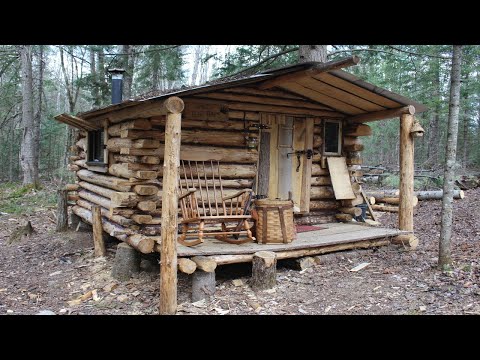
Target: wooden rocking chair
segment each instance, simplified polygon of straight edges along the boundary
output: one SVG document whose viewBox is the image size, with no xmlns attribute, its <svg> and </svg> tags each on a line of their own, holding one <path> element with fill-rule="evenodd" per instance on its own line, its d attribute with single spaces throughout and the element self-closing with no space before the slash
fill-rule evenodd
<svg viewBox="0 0 480 360">
<path fill-rule="evenodd" d="M 254 241 L 248 220 L 252 219 L 252 216 L 247 214 L 252 195 L 252 189 L 244 189 L 238 192 L 226 196 L 224 190 L 218 161 L 199 161 L 181 160 L 179 188 L 180 192 L 179 199 L 182 217 L 180 221 L 183 227 L 178 242 L 186 246 L 192 246 L 202 243 L 204 236 L 214 236 L 219 240 L 234 244 L 239 244 Z M 213 231 L 205 232 L 206 223 L 216 223 L 221 225 L 221 231 Z M 195 232 L 188 232 L 195 225 L 199 225 Z M 227 227 L 229 223 L 234 223 L 234 226 Z M 240 235 L 247 235 L 241 239 Z M 187 239 L 191 237 L 195 239 Z"/>
</svg>

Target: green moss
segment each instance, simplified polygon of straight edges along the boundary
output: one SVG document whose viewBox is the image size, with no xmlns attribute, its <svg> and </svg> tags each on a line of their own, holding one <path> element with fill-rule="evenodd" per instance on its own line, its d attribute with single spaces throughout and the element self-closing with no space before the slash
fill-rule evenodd
<svg viewBox="0 0 480 360">
<path fill-rule="evenodd" d="M 13 184 L 2 184 L 0 188 L 0 212 L 3 212 L 13 214 L 29 214 L 34 212 L 43 207 L 55 206 L 56 202 L 56 194 L 54 189 L 41 188 L 39 189 L 34 189 L 34 186 L 22 186 L 18 184 Z"/>
</svg>

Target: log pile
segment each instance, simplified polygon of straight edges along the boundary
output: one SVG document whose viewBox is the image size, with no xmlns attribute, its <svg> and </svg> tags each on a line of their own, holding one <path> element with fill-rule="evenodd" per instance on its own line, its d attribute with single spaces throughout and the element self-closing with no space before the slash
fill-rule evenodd
<svg viewBox="0 0 480 360">
<path fill-rule="evenodd" d="M 382 191 L 372 191 L 367 193 L 368 199 L 370 199 L 370 203 L 373 210 L 379 211 L 390 212 L 399 212 L 398 204 L 400 203 L 399 190 L 384 190 Z M 441 200 L 443 197 L 443 190 L 438 190 L 434 191 L 415 191 L 412 202 L 414 207 L 418 205 L 418 201 L 423 200 Z M 465 195 L 462 190 L 454 190 L 454 199 L 463 199 Z"/>
<path fill-rule="evenodd" d="M 103 230 L 122 241 L 126 242 L 141 252 L 146 253 L 153 251 L 155 243 L 160 243 L 161 225 L 161 205 L 164 145 L 165 115 L 146 118 L 132 118 L 110 124 L 106 129 L 104 139 L 108 162 L 107 174 L 93 171 L 86 165 L 87 151 L 87 133 L 81 131 L 71 151 L 69 169 L 77 174 L 77 183 L 69 185 L 70 198 L 74 203 L 73 212 L 88 223 L 92 224 L 92 210 L 95 205 L 100 206 Z M 185 115 L 182 119 L 182 136 L 181 159 L 200 160 L 219 160 L 225 197 L 245 188 L 252 188 L 259 152 L 255 149 L 246 149 L 245 130 L 259 122 L 259 114 L 254 112 L 220 112 L 220 106 L 213 104 L 200 104 L 186 101 Z M 318 195 L 329 194 L 328 189 L 320 188 Z M 321 180 L 322 186 L 328 185 L 326 180 Z M 257 136 L 259 132 L 253 132 L 248 136 Z"/>
</svg>

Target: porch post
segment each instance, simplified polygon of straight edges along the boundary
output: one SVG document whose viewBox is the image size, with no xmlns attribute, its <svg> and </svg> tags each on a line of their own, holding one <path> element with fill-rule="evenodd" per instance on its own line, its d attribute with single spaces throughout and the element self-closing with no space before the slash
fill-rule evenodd
<svg viewBox="0 0 480 360">
<path fill-rule="evenodd" d="M 414 115 L 408 113 L 400 115 L 400 159 L 399 212 L 399 230 L 413 231 L 413 204 L 414 182 L 414 140 L 411 131 L 414 121 Z M 392 242 L 402 244 L 411 248 L 415 248 L 418 244 L 418 239 L 413 235 L 401 235 L 393 239 Z"/>
<path fill-rule="evenodd" d="M 162 195 L 162 208 L 161 243 L 160 286 L 160 296 L 159 313 L 163 315 L 172 315 L 176 313 L 177 307 L 177 251 L 176 247 L 177 243 L 178 203 L 178 172 L 180 160 L 181 130 L 181 113 L 184 107 L 183 101 L 179 98 L 175 97 L 171 97 L 165 101 L 165 106 L 167 110 L 165 133 L 165 142 Z"/>
</svg>

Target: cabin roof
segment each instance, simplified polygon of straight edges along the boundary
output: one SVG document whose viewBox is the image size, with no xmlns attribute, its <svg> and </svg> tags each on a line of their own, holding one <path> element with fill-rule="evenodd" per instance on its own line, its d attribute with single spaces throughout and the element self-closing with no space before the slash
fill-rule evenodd
<svg viewBox="0 0 480 360">
<path fill-rule="evenodd" d="M 186 97 L 199 97 L 206 96 L 216 98 L 209 93 L 216 94 L 220 91 L 237 87 L 248 87 L 254 89 L 268 89 L 286 93 L 297 96 L 311 103 L 317 104 L 327 111 L 331 111 L 338 116 L 347 117 L 385 110 L 393 109 L 413 104 L 417 113 L 427 110 L 426 106 L 401 95 L 379 87 L 365 81 L 343 70 L 331 70 L 318 73 L 312 70 L 322 64 L 317 62 L 307 62 L 264 71 L 256 74 L 240 77 L 232 77 L 215 80 L 203 85 L 183 88 L 155 94 L 150 93 L 148 97 L 126 100 L 121 103 L 107 106 L 78 114 L 77 117 L 87 121 L 91 118 L 98 119 L 101 115 L 126 108 L 163 100 L 171 96 Z"/>
</svg>

